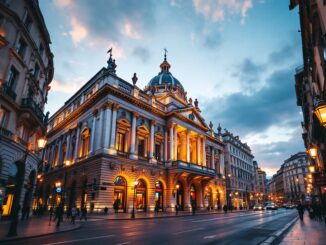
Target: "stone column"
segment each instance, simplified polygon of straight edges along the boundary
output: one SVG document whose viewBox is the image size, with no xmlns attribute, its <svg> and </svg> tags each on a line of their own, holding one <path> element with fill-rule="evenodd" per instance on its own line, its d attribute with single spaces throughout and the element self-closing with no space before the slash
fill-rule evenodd
<svg viewBox="0 0 326 245">
<path fill-rule="evenodd" d="M 189 164 L 190 160 L 190 132 L 188 129 L 186 132 L 186 160 Z"/>
<path fill-rule="evenodd" d="M 62 153 L 61 155 L 62 151 L 62 138 L 59 142 L 58 151 L 57 155 L 58 153 L 58 159 L 57 166 L 61 166 L 62 164 Z"/>
<path fill-rule="evenodd" d="M 99 120 L 97 133 L 96 137 L 96 141 L 98 142 L 96 146 L 97 146 L 95 150 L 101 149 L 103 146 L 103 120 L 105 109 L 105 107 L 102 107 L 100 110 Z"/>
<path fill-rule="evenodd" d="M 175 125 L 174 130 L 174 138 L 173 136 L 174 142 L 174 158 L 173 158 L 175 161 L 178 160 L 178 143 L 177 130 Z"/>
<path fill-rule="evenodd" d="M 106 110 L 105 111 L 105 116 L 104 125 L 105 123 L 104 130 L 104 148 L 108 149 L 110 148 L 110 144 L 111 126 L 111 117 L 112 111 L 111 106 L 112 108 L 112 103 L 110 102 L 106 102 L 105 105 Z"/>
<path fill-rule="evenodd" d="M 138 113 L 134 112 L 133 114 L 132 121 L 131 138 L 130 143 L 130 158 L 132 159 L 136 159 L 138 158 L 136 154 L 135 155 L 136 141 L 136 129 L 137 123 Z"/>
<path fill-rule="evenodd" d="M 174 159 L 174 153 L 173 155 L 174 149 L 174 144 L 173 140 L 174 141 L 173 137 L 174 135 L 173 130 L 174 132 L 174 126 L 172 123 L 170 126 L 170 133 L 169 137 L 170 143 L 170 151 L 169 162 L 172 162 Z"/>
<path fill-rule="evenodd" d="M 153 156 L 155 140 L 154 136 L 155 126 L 156 123 L 155 120 L 153 120 L 151 121 L 150 130 L 150 145 L 149 154 L 149 158 L 151 162 L 155 163 L 157 162 L 155 158 Z"/>
<path fill-rule="evenodd" d="M 200 137 L 198 134 L 197 139 L 197 164 L 201 165 L 201 156 L 200 151 L 201 153 L 200 141 Z"/>
<path fill-rule="evenodd" d="M 63 161 L 64 161 L 64 165 L 68 159 L 69 161 L 72 159 L 69 159 L 70 153 L 70 141 L 71 131 L 69 130 L 66 141 L 67 146 L 66 151 L 65 157 Z"/>
<path fill-rule="evenodd" d="M 72 150 L 74 150 L 73 161 L 76 162 L 78 157 L 79 146 L 80 132 L 80 125 L 77 125 L 77 131 L 76 136 L 75 149 Z"/>
<path fill-rule="evenodd" d="M 224 151 L 221 150 L 220 156 L 219 159 L 219 163 L 220 173 L 223 177 L 225 175 L 224 170 Z"/>
<path fill-rule="evenodd" d="M 115 155 L 117 151 L 116 150 L 115 144 L 116 138 L 116 123 L 117 115 L 117 111 L 119 107 L 119 105 L 115 104 L 113 106 L 112 120 L 111 135 L 110 145 L 109 154 L 111 154 Z"/>
<path fill-rule="evenodd" d="M 167 162 L 168 160 L 168 133 L 166 128 L 165 127 L 164 138 L 164 161 Z"/>
<path fill-rule="evenodd" d="M 203 148 L 202 160 L 203 166 L 206 166 L 206 139 L 204 136 L 202 140 L 203 142 L 203 143 L 202 150 Z"/>
<path fill-rule="evenodd" d="M 211 168 L 214 169 L 215 169 L 214 155 L 215 151 L 213 145 L 211 148 Z"/>
<path fill-rule="evenodd" d="M 96 129 L 96 119 L 98 111 L 96 110 L 94 110 L 93 113 L 93 119 L 91 133 L 91 139 L 89 151 L 89 154 L 92 154 L 95 149 L 93 148 L 95 148 L 94 145 Z"/>
</svg>

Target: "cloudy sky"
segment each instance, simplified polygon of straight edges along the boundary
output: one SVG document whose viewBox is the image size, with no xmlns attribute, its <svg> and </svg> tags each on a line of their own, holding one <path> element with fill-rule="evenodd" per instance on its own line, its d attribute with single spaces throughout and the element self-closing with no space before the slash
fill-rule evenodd
<svg viewBox="0 0 326 245">
<path fill-rule="evenodd" d="M 181 81 L 188 93 L 188 97 L 198 98 L 200 107 L 207 122 L 212 121 L 215 128 L 221 123 L 222 128 L 226 128 L 249 144 L 258 163 L 271 176 L 287 157 L 303 149 L 300 124 L 301 118 L 300 109 L 296 105 L 293 76 L 295 68 L 302 63 L 300 40 L 298 9 L 288 11 L 289 0 L 141 0 L 52 0 L 39 2 L 52 40 L 51 46 L 55 57 L 55 74 L 49 95 L 47 108 L 52 114 L 80 87 L 86 82 L 100 69 L 105 66 L 108 58 L 106 51 L 113 46 L 113 54 L 117 61 L 117 75 L 130 82 L 135 71 L 139 79 L 138 86 L 143 87 L 160 71 L 159 65 L 163 59 L 163 49 L 167 48 L 172 74 Z"/>
</svg>

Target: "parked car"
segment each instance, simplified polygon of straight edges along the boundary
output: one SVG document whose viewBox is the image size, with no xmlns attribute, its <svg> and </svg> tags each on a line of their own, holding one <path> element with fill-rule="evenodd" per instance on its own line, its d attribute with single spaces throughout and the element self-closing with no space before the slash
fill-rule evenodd
<svg viewBox="0 0 326 245">
<path fill-rule="evenodd" d="M 277 210 L 278 208 L 276 204 L 274 203 L 268 203 L 266 206 L 266 210 Z"/>
<path fill-rule="evenodd" d="M 264 206 L 262 205 L 255 205 L 253 208 L 254 211 L 259 211 L 264 210 Z"/>
</svg>

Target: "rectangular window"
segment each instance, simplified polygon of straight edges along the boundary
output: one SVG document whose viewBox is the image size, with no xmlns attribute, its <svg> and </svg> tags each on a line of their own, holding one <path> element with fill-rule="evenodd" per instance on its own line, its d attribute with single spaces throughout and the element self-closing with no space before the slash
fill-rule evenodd
<svg viewBox="0 0 326 245">
<path fill-rule="evenodd" d="M 161 144 L 160 143 L 156 143 L 155 146 L 155 150 L 154 155 L 156 160 L 160 160 L 161 158 L 161 154 L 160 149 L 161 151 Z"/>
<path fill-rule="evenodd" d="M 40 69 L 39 65 L 36 63 L 34 69 L 33 75 L 35 79 L 37 79 Z"/>
<path fill-rule="evenodd" d="M 125 138 L 125 134 L 124 134 L 120 132 L 118 132 L 117 143 L 117 150 L 121 152 L 124 152 Z"/>
<path fill-rule="evenodd" d="M 9 73 L 7 77 L 7 86 L 11 89 L 13 88 L 18 78 L 19 73 L 16 68 L 12 66 L 10 69 Z"/>
<path fill-rule="evenodd" d="M 9 111 L 3 108 L 0 108 L 0 127 L 6 127 L 9 119 Z"/>
<path fill-rule="evenodd" d="M 138 145 L 138 156 L 145 157 L 145 140 L 143 139 L 139 139 L 138 142 L 139 142 Z"/>
<path fill-rule="evenodd" d="M 31 27 L 31 26 L 33 22 L 31 16 L 27 13 L 25 17 L 24 24 L 24 25 L 29 32 Z"/>
<path fill-rule="evenodd" d="M 26 41 L 25 43 L 24 39 L 20 38 L 16 46 L 16 50 L 19 55 L 22 57 L 20 58 L 24 58 L 25 53 L 27 46 Z"/>
</svg>

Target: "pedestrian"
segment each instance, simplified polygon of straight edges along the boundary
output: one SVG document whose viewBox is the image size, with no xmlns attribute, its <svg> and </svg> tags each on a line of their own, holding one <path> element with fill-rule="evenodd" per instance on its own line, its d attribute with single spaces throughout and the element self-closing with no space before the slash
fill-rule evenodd
<svg viewBox="0 0 326 245">
<path fill-rule="evenodd" d="M 194 202 L 192 202 L 192 215 L 195 215 L 196 211 L 196 203 Z"/>
<path fill-rule="evenodd" d="M 301 221 L 303 221 L 304 209 L 304 207 L 300 202 L 297 207 L 298 213 Z"/>
<path fill-rule="evenodd" d="M 81 215 L 80 220 L 85 219 L 83 220 L 87 221 L 87 210 L 85 205 L 81 210 Z"/>
<path fill-rule="evenodd" d="M 177 217 L 178 215 L 179 209 L 179 205 L 177 203 L 175 206 L 176 214 Z"/>
<path fill-rule="evenodd" d="M 75 206 L 74 205 L 71 209 L 71 223 L 74 224 L 75 224 L 76 214 L 77 216 L 77 211 Z"/>
<path fill-rule="evenodd" d="M 59 205 L 56 209 L 55 216 L 55 220 L 53 221 L 57 220 L 57 222 L 56 227 L 59 228 L 60 226 L 61 220 L 62 222 L 64 212 L 63 207 L 62 203 L 61 205 L 60 203 Z"/>
<path fill-rule="evenodd" d="M 224 204 L 223 209 L 223 210 L 226 215 L 227 211 L 227 206 L 225 205 Z"/>
<path fill-rule="evenodd" d="M 156 201 L 155 206 L 155 214 L 158 214 L 159 212 L 159 210 L 160 206 L 158 201 Z"/>
<path fill-rule="evenodd" d="M 105 207 L 104 210 L 104 214 L 107 215 L 108 211 L 108 207 Z"/>
<path fill-rule="evenodd" d="M 115 213 L 118 213 L 120 202 L 119 198 L 118 200 L 117 198 L 114 202 L 113 207 L 115 211 Z"/>
</svg>

